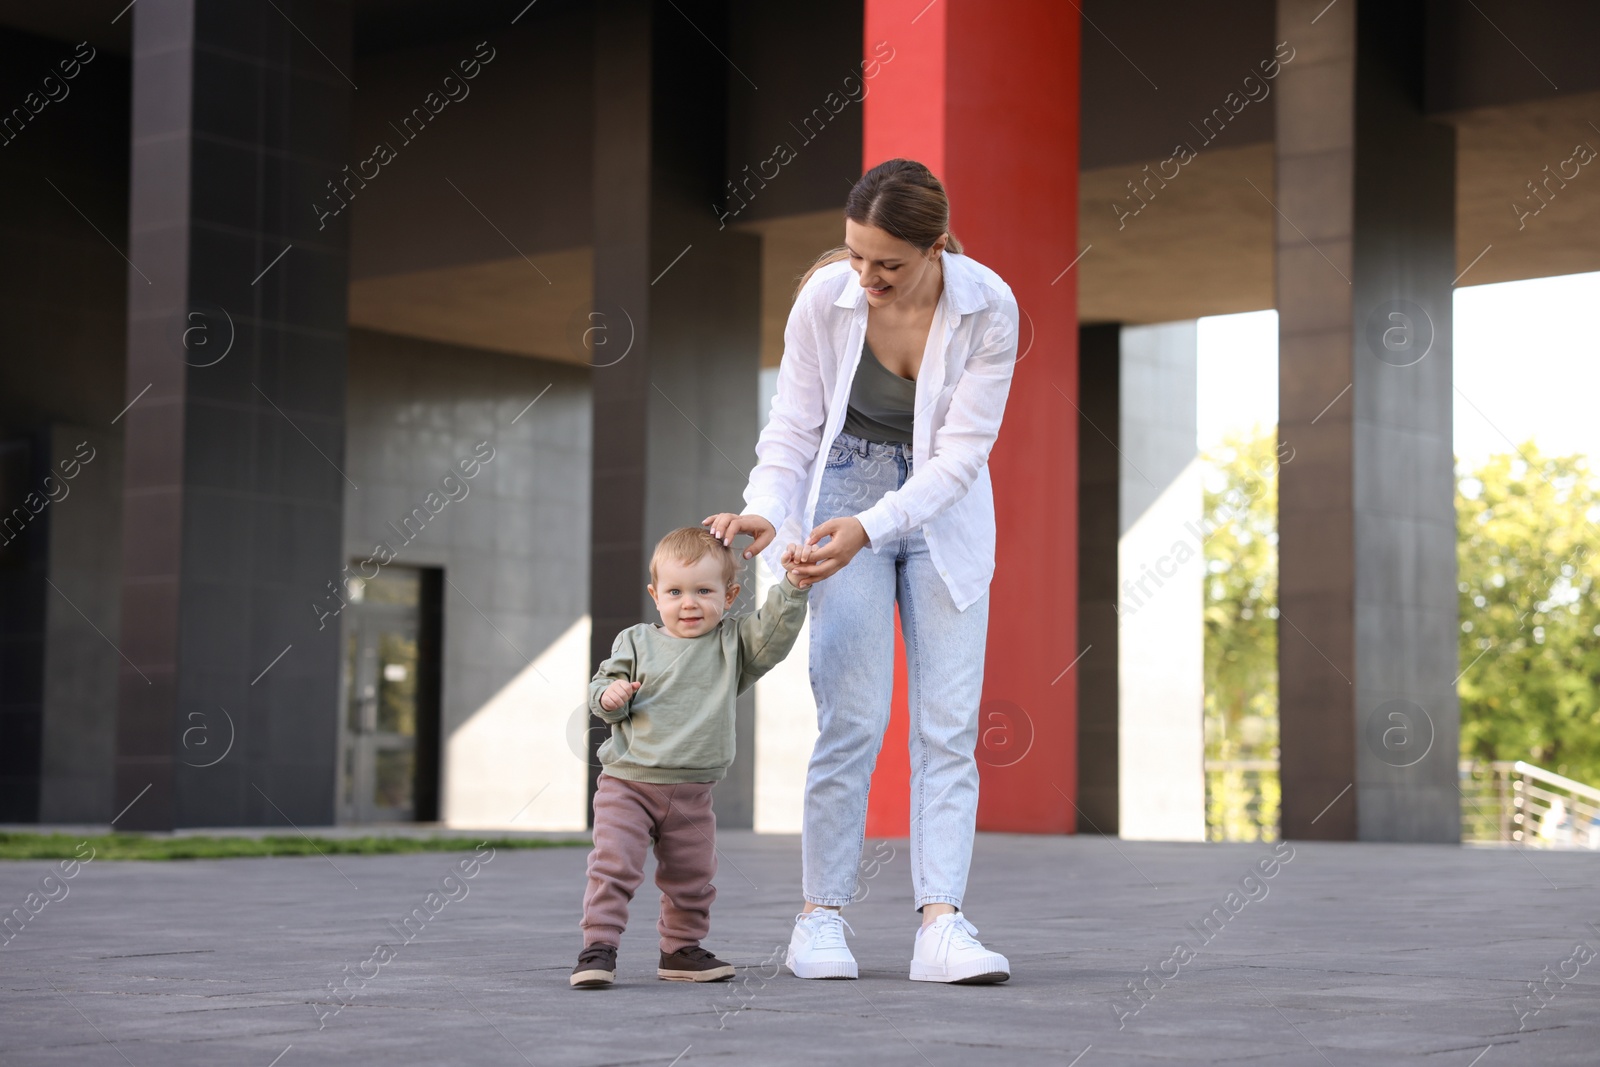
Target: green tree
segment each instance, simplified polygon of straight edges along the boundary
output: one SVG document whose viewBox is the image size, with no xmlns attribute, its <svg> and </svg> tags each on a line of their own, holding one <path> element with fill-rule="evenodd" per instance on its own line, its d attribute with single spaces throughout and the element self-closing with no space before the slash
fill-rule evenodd
<svg viewBox="0 0 1600 1067">
<path fill-rule="evenodd" d="M 1274 760 L 1278 757 L 1277 678 L 1277 445 L 1275 428 L 1257 428 L 1250 434 L 1228 437 L 1220 447 L 1203 457 L 1207 470 L 1204 500 L 1205 526 L 1210 532 L 1205 544 L 1206 580 L 1204 607 L 1206 760 L 1213 761 Z M 1280 791 L 1277 771 L 1226 770 L 1207 773 L 1207 835 L 1214 840 L 1271 840 L 1277 836 Z"/>
<path fill-rule="evenodd" d="M 1600 490 L 1583 456 L 1543 456 L 1530 440 L 1514 454 L 1496 455 L 1457 484 L 1460 650 L 1461 754 L 1475 760 L 1525 760 L 1584 782 L 1600 784 L 1600 602 L 1600 554 L 1593 550 L 1600 537 Z"/>
</svg>

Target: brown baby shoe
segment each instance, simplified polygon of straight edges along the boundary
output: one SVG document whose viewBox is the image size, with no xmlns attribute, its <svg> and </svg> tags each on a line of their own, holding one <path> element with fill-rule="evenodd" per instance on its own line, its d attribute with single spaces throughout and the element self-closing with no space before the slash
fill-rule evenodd
<svg viewBox="0 0 1600 1067">
<path fill-rule="evenodd" d="M 594 988 L 611 986 L 615 978 L 617 948 L 601 944 L 590 944 L 582 950 L 569 980 L 571 986 L 577 988 Z"/>
<path fill-rule="evenodd" d="M 702 982 L 723 981 L 734 976 L 735 968 L 716 957 L 708 951 L 698 946 L 691 946 L 669 954 L 662 951 L 658 968 L 658 977 L 665 980 Z"/>
</svg>

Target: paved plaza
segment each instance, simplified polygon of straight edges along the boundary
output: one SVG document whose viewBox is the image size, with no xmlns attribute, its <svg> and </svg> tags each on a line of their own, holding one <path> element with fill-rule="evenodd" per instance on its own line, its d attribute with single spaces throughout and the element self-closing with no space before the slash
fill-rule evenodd
<svg viewBox="0 0 1600 1067">
<path fill-rule="evenodd" d="M 800 875 L 797 838 L 724 832 L 711 949 L 742 967 L 737 982 L 699 985 L 655 980 L 654 888 L 640 890 L 612 990 L 570 991 L 586 849 L 500 850 L 473 865 L 473 852 L 176 862 L 87 862 L 0 951 L 0 1061 L 8 1065 L 369 1064 L 647 1065 L 752 1064 L 1057 1065 L 1248 1063 L 1342 1067 L 1364 1064 L 1494 1067 L 1600 1063 L 1600 926 L 1600 858 L 1587 854 L 1368 844 L 1204 845 L 1133 843 L 1084 837 L 980 836 L 966 904 L 983 940 L 1012 960 L 1013 980 L 996 987 L 952 987 L 907 981 L 913 923 L 905 842 L 867 843 L 860 903 L 847 910 L 862 978 L 856 982 L 801 982 L 779 968 Z M 0 863 L 0 900 L 8 911 L 37 891 L 54 863 Z"/>
</svg>

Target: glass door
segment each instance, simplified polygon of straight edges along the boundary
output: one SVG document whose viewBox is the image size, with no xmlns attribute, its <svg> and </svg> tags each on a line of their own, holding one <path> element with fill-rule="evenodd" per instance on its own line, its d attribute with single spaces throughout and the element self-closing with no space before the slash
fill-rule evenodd
<svg viewBox="0 0 1600 1067">
<path fill-rule="evenodd" d="M 347 584 L 346 687 L 342 734 L 340 805 L 342 821 L 360 823 L 431 820 L 435 813 L 418 809 L 429 806 L 434 754 L 430 739 L 436 736 L 437 692 L 427 681 L 437 677 L 427 633 L 424 588 L 431 585 L 417 569 L 388 567 L 374 579 L 351 578 Z"/>
</svg>

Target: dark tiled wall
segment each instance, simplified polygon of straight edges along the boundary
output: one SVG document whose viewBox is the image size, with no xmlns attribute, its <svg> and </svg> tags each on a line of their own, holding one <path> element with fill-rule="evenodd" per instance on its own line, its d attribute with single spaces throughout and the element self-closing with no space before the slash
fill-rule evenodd
<svg viewBox="0 0 1600 1067">
<path fill-rule="evenodd" d="M 0 641 L 0 822 L 27 822 L 37 820 L 38 812 L 43 696 L 43 662 L 48 523 L 34 515 L 34 508 L 42 508 L 36 496 L 31 502 L 28 495 L 37 491 L 45 465 L 42 433 L 0 443 L 0 489 L 7 505 L 0 521 Z"/>
<path fill-rule="evenodd" d="M 49 507 L 48 548 L 50 581 L 56 586 L 46 594 L 39 820 L 46 823 L 95 823 L 113 818 L 113 752 L 119 654 L 107 636 L 119 635 L 121 491 L 122 483 L 120 436 L 111 430 L 57 424 L 49 434 L 51 466 L 65 494 Z"/>
<path fill-rule="evenodd" d="M 408 40 L 400 50 L 358 57 L 350 164 L 370 156 L 379 141 L 391 145 L 397 157 L 352 198 L 352 274 L 359 278 L 516 256 L 508 238 L 526 255 L 589 245 L 592 190 L 592 42 L 595 4 L 540 0 L 512 27 L 515 8 L 486 27 L 450 29 L 450 14 L 443 19 L 448 37 L 427 34 L 426 44 Z M 433 119 L 402 126 L 429 92 L 454 94 Z M 479 64 L 472 80 L 459 79 L 463 60 Z M 416 21 L 425 26 L 436 17 L 428 12 Z M 458 79 L 445 88 L 443 79 L 454 72 Z"/>
<path fill-rule="evenodd" d="M 346 324 L 346 221 L 320 228 L 312 205 L 317 191 L 347 162 L 350 46 L 348 4 L 282 0 L 273 5 L 199 0 L 161 0 L 135 5 L 129 253 L 128 399 L 151 387 L 127 414 L 123 556 L 123 646 L 131 661 L 120 673 L 116 805 L 128 804 L 151 786 L 119 827 L 316 824 L 331 822 L 339 648 L 306 635 L 306 600 L 340 559 Z M 231 717 L 239 737 L 228 759 L 214 766 L 179 745 L 192 724 L 224 725 Z M 208 329 L 234 341 L 226 356 L 174 343 L 174 324 L 209 304 Z"/>
<path fill-rule="evenodd" d="M 85 563 L 115 550 L 121 486 L 102 477 L 120 461 L 121 431 L 112 421 L 122 406 L 127 267 L 119 251 L 126 246 L 129 73 L 127 58 L 0 28 L 0 113 L 11 120 L 0 139 L 0 322 L 0 442 L 15 461 L 0 482 L 0 514 L 13 515 L 53 466 L 55 442 L 70 424 L 95 437 L 102 467 L 75 481 L 31 519 L 26 535 L 0 550 L 0 820 L 63 818 L 90 821 L 111 817 L 107 762 L 115 705 L 104 693 L 114 683 L 116 652 L 92 627 L 117 640 L 118 576 Z M 103 763 L 99 787 L 73 774 L 71 787 L 56 793 L 49 778 L 66 760 L 78 771 Z M 51 703 L 74 689 L 100 695 L 51 723 Z M 78 558 L 70 564 L 58 557 L 64 538 Z M 72 598 L 74 610 L 47 579 Z"/>
<path fill-rule="evenodd" d="M 1260 82 L 1260 62 L 1273 58 L 1274 0 L 1161 0 L 1136 4 L 1107 0 L 1086 0 L 1080 6 L 1084 17 L 1081 56 L 1082 127 L 1080 157 L 1083 170 L 1157 160 L 1170 156 L 1177 141 L 1203 148 L 1203 139 L 1190 124 L 1200 125 L 1215 107 L 1229 112 L 1224 102 L 1231 92 L 1256 95 L 1226 123 L 1217 145 L 1234 147 L 1271 141 L 1277 96 L 1270 83 Z M 1138 40 L 1136 67 L 1115 43 Z M 1247 86 L 1243 80 L 1252 73 L 1259 79 Z"/>
<path fill-rule="evenodd" d="M 1419 82 L 1426 75 L 1426 111 L 1436 115 L 1474 108 L 1500 106 L 1562 94 L 1592 92 L 1600 87 L 1600 67 L 1594 63 L 1592 44 L 1600 35 L 1600 7 L 1585 0 L 1550 0 L 1532 5 L 1509 0 L 1476 0 L 1471 6 L 1452 0 L 1426 0 L 1427 63 L 1415 72 Z M 1506 46 L 1507 39 L 1500 27 L 1514 26 L 1515 50 Z M 1537 67 L 1527 57 L 1538 56 Z"/>
<path fill-rule="evenodd" d="M 48 103 L 21 128 L 10 127 L 0 137 L 0 250 L 0 320 L 5 324 L 0 346 L 0 438 L 28 432 L 52 419 L 108 427 L 123 405 L 123 352 L 128 268 L 119 251 L 126 248 L 129 72 L 127 58 L 99 51 L 69 80 L 56 79 L 49 91 L 62 98 Z M 8 115 L 42 87 L 46 75 L 60 75 L 62 61 L 75 62 L 75 46 L 0 28 L 0 112 Z"/>
<path fill-rule="evenodd" d="M 864 17 L 862 0 L 814 0 L 805 4 L 729 4 L 729 50 L 740 70 L 728 70 L 728 130 L 725 171 L 711 191 L 716 202 L 742 222 L 841 208 L 846 187 L 861 175 L 862 104 L 874 83 L 862 77 L 864 52 L 870 54 L 872 41 L 863 46 L 860 30 Z M 781 142 L 794 156 L 776 153 Z"/>
</svg>

